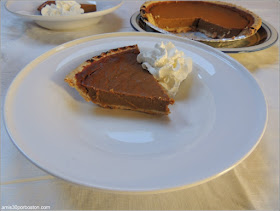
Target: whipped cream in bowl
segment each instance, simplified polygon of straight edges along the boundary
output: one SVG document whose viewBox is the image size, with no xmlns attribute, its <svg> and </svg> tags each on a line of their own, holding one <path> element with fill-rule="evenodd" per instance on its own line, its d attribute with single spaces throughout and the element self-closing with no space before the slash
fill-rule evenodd
<svg viewBox="0 0 280 211">
<path fill-rule="evenodd" d="M 82 5 L 75 1 L 60 1 L 58 0 L 54 3 L 56 4 L 46 5 L 46 6 L 42 8 L 41 12 L 42 16 L 57 16 L 72 15 L 76 15 L 83 14 L 84 12 L 84 11 L 81 7 L 81 6 Z"/>
<path fill-rule="evenodd" d="M 175 97 L 179 89 L 181 82 L 186 79 L 188 75 L 192 70 L 192 59 L 186 56 L 183 51 L 177 50 L 173 43 L 169 42 L 165 44 L 162 42 L 155 45 L 153 50 L 145 51 L 141 52 L 137 57 L 137 62 L 142 63 L 142 67 L 150 72 L 157 80 L 167 91 L 168 95 L 171 97 Z"/>
</svg>

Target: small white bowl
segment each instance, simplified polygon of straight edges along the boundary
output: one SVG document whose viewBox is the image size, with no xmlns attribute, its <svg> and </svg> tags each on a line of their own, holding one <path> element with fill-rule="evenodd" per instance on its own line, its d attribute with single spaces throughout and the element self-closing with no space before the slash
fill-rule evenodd
<svg viewBox="0 0 280 211">
<path fill-rule="evenodd" d="M 97 11 L 95 12 L 86 13 L 78 15 L 68 16 L 42 16 L 37 9 L 44 1 L 40 1 L 28 0 L 24 1 L 12 0 L 8 0 L 5 5 L 7 10 L 16 15 L 25 19 L 35 21 L 39 25 L 45 28 L 53 30 L 70 30 L 79 29 L 99 22 L 103 16 L 112 12 L 118 8 L 123 4 L 123 0 L 107 1 L 94 1 L 96 3 Z M 92 1 L 82 1 L 84 3 L 90 4 L 94 2 Z"/>
</svg>

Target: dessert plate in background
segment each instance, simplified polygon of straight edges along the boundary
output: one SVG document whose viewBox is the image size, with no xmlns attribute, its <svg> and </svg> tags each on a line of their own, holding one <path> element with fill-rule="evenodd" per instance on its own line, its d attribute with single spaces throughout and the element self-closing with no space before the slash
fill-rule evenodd
<svg viewBox="0 0 280 211">
<path fill-rule="evenodd" d="M 35 21 L 37 24 L 45 28 L 53 30 L 73 30 L 78 29 L 92 25 L 98 23 L 104 15 L 111 13 L 122 5 L 123 1 L 120 0 L 112 1 L 101 0 L 93 1 L 88 0 L 79 2 L 91 4 L 92 2 L 96 3 L 96 11 L 94 12 L 86 13 L 78 15 L 64 16 L 42 16 L 37 9 L 45 0 L 40 0 L 36 1 L 32 0 L 21 1 L 13 0 L 8 0 L 5 5 L 7 10 L 16 15 L 22 18 Z"/>
<path fill-rule="evenodd" d="M 4 105 L 4 120 L 6 128 L 13 142 L 22 153 L 34 164 L 53 175 L 71 182 L 104 190 L 141 192 L 174 190 L 196 185 L 214 178 L 229 170 L 245 159 L 254 149 L 264 133 L 267 120 L 267 112 L 266 103 L 262 92 L 256 81 L 244 67 L 233 59 L 220 51 L 198 42 L 173 36 L 154 33 L 129 32 L 105 34 L 88 37 L 72 41 L 59 46 L 45 53 L 23 68 L 13 81 L 8 90 Z M 103 52 L 119 47 L 137 44 L 140 50 L 152 49 L 156 43 L 170 41 L 193 60 L 193 71 L 181 85 L 176 97 L 174 105 L 170 106 L 171 114 L 164 116 L 151 115 L 132 111 L 101 108 L 91 102 L 87 102 L 72 88 L 64 80 L 65 76 L 84 61 Z"/>
<path fill-rule="evenodd" d="M 207 37 L 203 34 L 199 32 L 190 32 L 179 34 L 171 33 L 154 26 L 148 22 L 143 21 L 140 16 L 140 12 L 135 12 L 131 17 L 130 22 L 133 28 L 138 31 L 143 32 L 156 32 L 164 34 L 169 34 L 174 36 L 183 37 L 194 40 L 199 41 L 206 44 L 218 49 L 226 53 L 250 52 L 262 50 L 267 48 L 275 44 L 278 39 L 278 33 L 276 29 L 271 25 L 265 21 L 262 22 L 262 26 L 257 32 L 257 33 L 252 36 L 247 38 L 237 39 L 232 40 L 230 39 L 214 39 Z"/>
</svg>

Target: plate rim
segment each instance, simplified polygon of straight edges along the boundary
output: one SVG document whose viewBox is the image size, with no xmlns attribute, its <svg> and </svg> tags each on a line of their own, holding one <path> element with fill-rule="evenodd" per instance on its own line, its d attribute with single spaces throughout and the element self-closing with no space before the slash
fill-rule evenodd
<svg viewBox="0 0 280 211">
<path fill-rule="evenodd" d="M 265 121 L 261 124 L 263 129 L 258 136 L 259 138 L 254 142 L 254 146 L 242 157 L 236 162 L 227 168 L 222 171 L 215 174 L 211 176 L 208 175 L 205 179 L 199 180 L 195 182 L 181 186 L 172 187 L 163 189 L 139 190 L 124 190 L 114 189 L 99 187 L 81 182 L 74 181 L 66 177 L 61 176 L 49 171 L 34 161 L 18 146 L 17 141 L 13 137 L 11 133 L 7 124 L 7 106 L 8 98 L 12 98 L 12 95 L 10 94 L 14 84 L 19 80 L 21 76 L 27 72 L 32 71 L 32 65 L 38 64 L 56 52 L 59 52 L 74 45 L 78 45 L 82 43 L 98 39 L 102 39 L 110 37 L 131 36 L 144 36 L 148 37 L 152 35 L 156 37 L 165 37 L 174 38 L 174 36 L 171 36 L 157 33 L 137 32 L 119 32 L 115 33 L 111 33 L 101 34 L 85 37 L 70 41 L 55 47 L 44 53 L 36 58 L 19 71 L 15 78 L 12 81 L 5 95 L 3 107 L 2 107 L 4 123 L 7 133 L 9 137 L 12 142 L 21 153 L 32 163 L 36 166 L 49 174 L 62 179 L 71 183 L 93 188 L 102 191 L 117 193 L 130 193 L 144 194 L 168 192 L 170 191 L 179 190 L 195 186 L 209 181 L 229 171 L 246 159 L 254 150 L 262 138 L 266 128 L 268 119 L 268 114 L 267 103 L 264 95 L 260 87 L 257 82 L 251 74 L 247 71 L 245 73 L 250 79 L 258 88 L 258 92 L 261 94 L 264 105 L 265 115 Z M 225 54 L 220 51 L 209 46 L 195 41 L 189 40 L 192 44 L 198 45 L 204 48 L 207 48 L 226 58 L 231 61 L 233 61 L 240 66 L 245 70 L 247 69 L 235 60 L 229 56 Z M 176 38 L 175 39 L 183 41 L 183 38 Z"/>
<path fill-rule="evenodd" d="M 214 48 L 226 53 L 239 53 L 250 52 L 254 52 L 258 51 L 263 50 L 270 47 L 276 43 L 279 37 L 277 30 L 270 24 L 264 20 L 262 20 L 262 25 L 266 31 L 269 30 L 270 37 L 269 38 L 269 39 L 262 43 L 258 45 L 246 47 L 232 48 Z M 136 20 L 140 14 L 139 10 L 132 15 L 130 19 L 130 23 L 133 29 L 140 32 L 146 32 L 148 31 L 146 31 L 140 27 Z M 182 39 L 186 39 L 190 40 L 191 39 L 185 38 Z M 176 35 L 170 35 L 177 37 Z M 151 32 L 147 32 L 149 33 L 151 33 Z M 159 33 L 161 32 L 156 32 Z"/>
</svg>

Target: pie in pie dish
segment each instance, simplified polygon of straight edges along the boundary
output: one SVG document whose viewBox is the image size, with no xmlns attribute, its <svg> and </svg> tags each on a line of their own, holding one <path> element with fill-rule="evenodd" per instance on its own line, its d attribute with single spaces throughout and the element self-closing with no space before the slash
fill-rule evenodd
<svg viewBox="0 0 280 211">
<path fill-rule="evenodd" d="M 241 7 L 226 2 L 212 1 L 148 1 L 143 4 L 140 9 L 141 18 L 157 27 L 170 32 L 176 32 L 176 33 L 192 31 L 199 31 L 212 38 L 231 38 L 243 35 L 248 37 L 256 33 L 261 26 L 262 22 L 260 17 L 253 13 Z"/>
<path fill-rule="evenodd" d="M 168 105 L 174 103 L 173 99 L 169 97 L 166 91 L 148 71 L 143 69 L 140 63 L 137 62 L 137 56 L 140 52 L 137 45 L 132 45 L 110 50 L 92 58 L 86 61 L 79 66 L 65 77 L 65 80 L 70 86 L 75 88 L 86 101 L 90 101 L 104 108 L 125 109 L 143 112 L 151 114 L 166 114 L 170 113 Z"/>
</svg>

